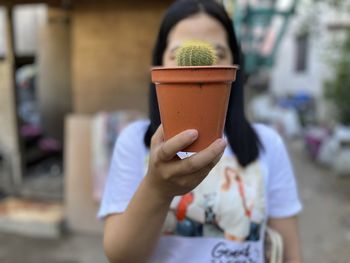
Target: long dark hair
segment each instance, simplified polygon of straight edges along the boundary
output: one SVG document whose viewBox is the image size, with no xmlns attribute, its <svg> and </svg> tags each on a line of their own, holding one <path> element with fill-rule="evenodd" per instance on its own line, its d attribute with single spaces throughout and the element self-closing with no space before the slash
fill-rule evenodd
<svg viewBox="0 0 350 263">
<path fill-rule="evenodd" d="M 167 46 L 167 40 L 170 30 L 180 21 L 192 15 L 203 12 L 219 21 L 222 25 L 227 33 L 228 42 L 234 61 L 232 62 L 241 66 L 241 70 L 238 71 L 236 80 L 232 85 L 231 94 L 229 100 L 229 105 L 226 119 L 225 132 L 229 143 L 240 164 L 246 166 L 253 161 L 257 159 L 259 152 L 260 141 L 257 135 L 245 116 L 244 109 L 244 102 L 243 87 L 244 85 L 242 63 L 242 56 L 240 50 L 234 31 L 233 24 L 222 5 L 212 0 L 178 0 L 173 3 L 166 12 L 163 18 L 153 52 L 153 57 L 152 66 L 161 66 L 163 62 L 163 55 Z M 150 147 L 151 138 L 160 124 L 160 116 L 156 93 L 155 85 L 151 83 L 150 87 L 149 104 L 150 124 L 145 135 L 144 140 L 147 147 Z"/>
</svg>

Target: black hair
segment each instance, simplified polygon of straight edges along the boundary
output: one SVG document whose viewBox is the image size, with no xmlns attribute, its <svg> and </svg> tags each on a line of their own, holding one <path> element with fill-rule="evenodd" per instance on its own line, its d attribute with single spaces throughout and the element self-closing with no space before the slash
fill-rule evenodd
<svg viewBox="0 0 350 263">
<path fill-rule="evenodd" d="M 224 28 L 227 34 L 227 41 L 233 57 L 233 63 L 240 65 L 241 69 L 237 72 L 236 81 L 232 84 L 232 88 L 230 97 L 225 126 L 225 133 L 229 143 L 240 164 L 245 166 L 257 159 L 259 153 L 260 141 L 256 133 L 246 118 L 244 110 L 244 94 L 243 90 L 244 82 L 244 77 L 241 51 L 234 31 L 233 24 L 226 11 L 222 5 L 213 0 L 176 0 L 169 8 L 164 15 L 153 51 L 152 66 L 161 66 L 163 62 L 163 55 L 167 46 L 167 41 L 169 33 L 174 26 L 183 19 L 202 12 L 218 20 Z M 150 147 L 151 138 L 161 123 L 159 110 L 156 93 L 155 85 L 151 82 L 149 94 L 149 108 L 150 124 L 145 134 L 144 141 L 147 147 Z"/>
</svg>

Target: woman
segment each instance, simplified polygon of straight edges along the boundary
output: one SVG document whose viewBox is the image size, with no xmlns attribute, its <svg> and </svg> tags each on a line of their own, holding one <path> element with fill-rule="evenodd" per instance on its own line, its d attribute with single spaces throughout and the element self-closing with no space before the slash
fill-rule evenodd
<svg viewBox="0 0 350 263">
<path fill-rule="evenodd" d="M 286 151 L 281 138 L 272 130 L 262 125 L 251 125 L 244 116 L 242 74 L 241 71 L 232 87 L 225 128 L 226 139 L 218 139 L 203 151 L 183 160 L 177 158 L 177 153 L 195 141 L 199 135 L 196 130 L 187 130 L 164 142 L 154 84 L 150 90 L 150 120 L 137 121 L 126 128 L 118 138 L 114 152 L 109 176 L 99 214 L 100 218 L 105 218 L 104 247 L 110 262 L 159 262 L 163 263 L 176 262 L 264 262 L 263 238 L 267 224 L 282 235 L 285 249 L 284 254 L 284 262 L 301 262 L 301 257 L 296 216 L 301 210 L 294 177 Z M 218 65 L 240 64 L 240 52 L 231 21 L 222 6 L 211 0 L 178 0 L 170 7 L 164 16 L 154 50 L 153 65 L 174 66 L 176 49 L 185 41 L 195 39 L 212 43 L 217 49 Z"/>
</svg>

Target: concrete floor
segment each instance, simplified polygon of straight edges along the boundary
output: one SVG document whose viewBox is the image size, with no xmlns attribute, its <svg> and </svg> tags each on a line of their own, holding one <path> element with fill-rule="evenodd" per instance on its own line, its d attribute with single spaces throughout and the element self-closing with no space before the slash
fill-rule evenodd
<svg viewBox="0 0 350 263">
<path fill-rule="evenodd" d="M 108 262 L 104 255 L 102 247 L 102 238 L 98 236 L 77 234 L 64 237 L 59 240 L 36 239 L 5 234 L 0 234 L 0 262 L 3 263 L 106 263 Z"/>
<path fill-rule="evenodd" d="M 300 142 L 294 142 L 289 144 L 290 152 L 297 176 L 301 195 L 304 205 L 304 210 L 300 217 L 300 224 L 304 258 L 304 262 L 309 263 L 350 263 L 350 178 L 338 178 L 326 169 L 315 165 L 306 155 Z M 101 237 L 88 235 L 70 235 L 58 240 L 48 240 L 27 238 L 11 235 L 0 234 L 0 263 L 103 263 L 107 262 L 103 254 Z"/>
<path fill-rule="evenodd" d="M 305 263 L 350 263 L 350 177 L 346 178 L 339 178 L 328 170 L 313 163 L 303 151 L 303 147 L 301 142 L 295 142 L 289 144 L 290 153 L 298 179 L 298 183 L 302 200 L 303 201 L 304 209 L 300 217 L 300 229 Z"/>
</svg>

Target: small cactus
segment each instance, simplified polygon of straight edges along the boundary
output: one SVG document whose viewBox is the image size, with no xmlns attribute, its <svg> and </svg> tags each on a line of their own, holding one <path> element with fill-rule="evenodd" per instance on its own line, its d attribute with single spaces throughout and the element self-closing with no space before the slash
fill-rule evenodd
<svg viewBox="0 0 350 263">
<path fill-rule="evenodd" d="M 187 41 L 180 46 L 176 53 L 176 58 L 177 66 L 210 66 L 216 63 L 216 53 L 214 47 L 209 43 L 203 41 L 193 40 L 191 41 Z"/>
</svg>

